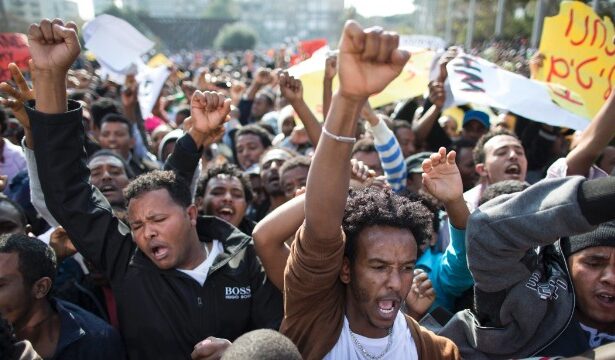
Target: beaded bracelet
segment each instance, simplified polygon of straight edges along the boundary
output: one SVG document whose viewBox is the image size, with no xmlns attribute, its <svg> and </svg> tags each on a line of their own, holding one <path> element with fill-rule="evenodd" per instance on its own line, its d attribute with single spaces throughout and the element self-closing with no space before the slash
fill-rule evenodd
<svg viewBox="0 0 615 360">
<path fill-rule="evenodd" d="M 328 131 L 324 125 L 322 129 L 323 134 L 335 140 L 340 142 L 353 144 L 356 143 L 356 138 L 352 137 L 347 137 L 336 135 L 333 134 Z"/>
</svg>

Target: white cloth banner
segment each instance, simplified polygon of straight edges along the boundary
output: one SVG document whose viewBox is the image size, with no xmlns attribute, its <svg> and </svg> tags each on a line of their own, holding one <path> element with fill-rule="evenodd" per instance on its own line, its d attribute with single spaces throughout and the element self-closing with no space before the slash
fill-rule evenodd
<svg viewBox="0 0 615 360">
<path fill-rule="evenodd" d="M 156 68 L 152 68 L 146 67 L 137 75 L 136 79 L 139 84 L 138 97 L 141 113 L 144 118 L 150 115 L 158 97 L 167 79 L 171 72 L 166 66 L 160 66 Z"/>
<path fill-rule="evenodd" d="M 481 58 L 464 54 L 458 56 L 447 65 L 448 77 L 453 95 L 457 104 L 474 103 L 508 110 L 525 118 L 550 125 L 568 128 L 576 130 L 582 130 L 588 125 L 589 120 L 574 114 L 560 107 L 553 102 L 545 84 L 502 69 L 496 65 Z"/>
<path fill-rule="evenodd" d="M 148 39 L 130 24 L 123 20 L 113 16 L 104 14 L 97 17 L 83 26 L 83 34 L 85 42 L 85 47 L 89 50 L 96 56 L 97 60 L 103 63 L 111 70 L 121 73 L 127 69 L 134 63 L 140 62 L 140 56 L 146 53 L 154 47 L 154 43 Z"/>
<path fill-rule="evenodd" d="M 410 48 L 438 50 L 442 50 L 446 48 L 446 42 L 442 38 L 434 36 L 426 35 L 400 35 L 399 40 L 399 48 L 405 49 Z"/>
</svg>

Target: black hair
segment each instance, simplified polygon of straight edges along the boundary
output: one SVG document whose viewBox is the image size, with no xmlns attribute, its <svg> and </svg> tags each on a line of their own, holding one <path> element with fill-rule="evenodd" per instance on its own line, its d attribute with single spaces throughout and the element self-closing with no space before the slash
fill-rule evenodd
<svg viewBox="0 0 615 360">
<path fill-rule="evenodd" d="M 514 193 L 523 191 L 523 190 L 527 189 L 530 185 L 526 182 L 515 180 L 505 180 L 489 185 L 485 190 L 481 196 L 478 204 L 479 206 L 490 200 L 491 200 L 501 195 Z"/>
<path fill-rule="evenodd" d="M 90 110 L 91 117 L 94 124 L 99 130 L 102 124 L 102 119 L 108 114 L 120 114 L 120 107 L 118 103 L 110 98 L 103 97 L 99 99 L 92 103 Z"/>
<path fill-rule="evenodd" d="M 279 332 L 269 329 L 259 329 L 244 334 L 235 340 L 229 348 L 224 353 L 221 360 L 241 360 L 245 359 L 260 360 L 276 360 L 280 359 L 289 360 L 302 360 L 301 355 L 296 346 L 291 340 Z"/>
<path fill-rule="evenodd" d="M 19 215 L 19 218 L 22 224 L 21 224 L 24 229 L 28 223 L 28 219 L 24 210 L 19 204 L 11 199 L 5 195 L 0 193 L 0 203 L 4 202 L 12 206 Z"/>
<path fill-rule="evenodd" d="M 191 110 L 189 106 L 182 106 L 177 110 L 176 114 L 180 114 L 186 117 L 190 116 L 191 114 Z"/>
<path fill-rule="evenodd" d="M 209 181 L 219 175 L 227 175 L 239 179 L 244 189 L 244 196 L 247 204 L 251 203 L 253 198 L 253 194 L 250 181 L 238 167 L 232 164 L 226 163 L 209 169 L 206 174 L 199 179 L 196 189 L 195 196 L 203 197 L 205 194 L 205 190 Z"/>
<path fill-rule="evenodd" d="M 128 207 L 130 200 L 143 194 L 162 189 L 166 189 L 175 203 L 185 208 L 189 207 L 192 203 L 191 199 L 191 195 L 188 184 L 179 176 L 172 171 L 155 170 L 141 175 L 131 182 L 128 185 L 124 190 L 124 196 L 126 200 L 126 207 Z"/>
<path fill-rule="evenodd" d="M 258 136 L 264 148 L 269 148 L 272 144 L 272 137 L 270 133 L 261 126 L 254 124 L 249 125 L 245 126 L 238 130 L 235 134 L 235 144 L 238 138 L 243 135 L 250 134 Z"/>
<path fill-rule="evenodd" d="M 439 232 L 440 220 L 439 213 L 443 206 L 437 199 L 430 194 L 422 190 L 417 193 L 406 189 L 398 193 L 398 194 L 407 198 L 411 201 L 418 201 L 428 209 L 432 214 L 432 228 L 435 232 Z"/>
<path fill-rule="evenodd" d="M 354 145 L 351 154 L 351 156 L 358 152 L 377 152 L 375 145 L 373 140 L 368 138 L 364 138 L 362 139 L 357 141 Z"/>
<path fill-rule="evenodd" d="M 396 134 L 399 129 L 406 128 L 412 130 L 412 126 L 411 125 L 408 121 L 402 120 L 393 120 L 392 123 L 391 130 Z"/>
<path fill-rule="evenodd" d="M 297 155 L 285 161 L 282 165 L 279 170 L 279 174 L 280 178 L 282 177 L 285 172 L 294 168 L 299 167 L 305 167 L 309 169 L 311 165 L 311 158 L 307 156 Z"/>
<path fill-rule="evenodd" d="M 259 91 L 256 95 L 256 97 L 263 96 L 270 107 L 274 106 L 275 102 L 275 96 L 271 91 L 265 90 L 261 90 L 263 91 Z"/>
<path fill-rule="evenodd" d="M 90 156 L 87 161 L 88 166 L 95 158 L 103 156 L 110 156 L 120 160 L 122 164 L 127 177 L 132 180 L 135 176 L 134 173 L 124 158 L 115 152 L 111 150 L 107 149 L 102 149 L 97 151 Z"/>
<path fill-rule="evenodd" d="M 360 232 L 367 227 L 380 225 L 409 230 L 415 238 L 418 250 L 423 243 L 430 243 L 432 231 L 432 213 L 418 201 L 412 201 L 389 190 L 382 190 L 369 187 L 361 190 L 353 190 L 347 200 L 342 225 L 346 238 L 344 255 L 353 263 L 356 256 L 356 241 Z"/>
<path fill-rule="evenodd" d="M 109 113 L 102 118 L 99 125 L 99 129 L 102 129 L 102 125 L 106 123 L 121 123 L 126 125 L 127 127 L 128 133 L 130 138 L 133 138 L 132 127 L 131 123 L 128 119 L 123 116 L 119 114 L 113 113 Z"/>
<path fill-rule="evenodd" d="M 491 130 L 489 131 L 479 138 L 473 150 L 473 159 L 475 164 L 484 163 L 486 154 L 485 155 L 484 147 L 487 142 L 494 137 L 502 135 L 512 136 L 516 139 L 519 139 L 516 134 L 506 129 L 498 129 L 496 130 Z"/>
<path fill-rule="evenodd" d="M 6 234 L 0 236 L 0 253 L 17 253 L 19 260 L 18 268 L 23 278 L 26 285 L 30 286 L 43 277 L 49 277 L 53 282 L 55 278 L 57 266 L 55 253 L 51 248 L 39 239 L 30 237 L 24 234 Z"/>
</svg>

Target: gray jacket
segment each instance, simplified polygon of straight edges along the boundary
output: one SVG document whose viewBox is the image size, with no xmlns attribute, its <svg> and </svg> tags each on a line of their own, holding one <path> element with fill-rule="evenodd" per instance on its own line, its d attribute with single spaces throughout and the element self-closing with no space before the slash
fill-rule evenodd
<svg viewBox="0 0 615 360">
<path fill-rule="evenodd" d="M 569 277 L 566 262 L 559 248 L 558 238 L 591 231 L 595 229 L 582 214 L 578 199 L 579 188 L 585 179 L 581 177 L 567 177 L 569 178 L 544 180 L 520 193 L 501 196 L 486 203 L 473 213 L 468 224 L 466 239 L 468 264 L 475 281 L 475 295 L 476 313 L 467 310 L 457 313 L 439 334 L 450 338 L 457 344 L 464 359 L 503 359 L 528 357 L 539 353 L 556 341 L 570 324 L 574 314 L 575 300 L 573 285 Z"/>
</svg>

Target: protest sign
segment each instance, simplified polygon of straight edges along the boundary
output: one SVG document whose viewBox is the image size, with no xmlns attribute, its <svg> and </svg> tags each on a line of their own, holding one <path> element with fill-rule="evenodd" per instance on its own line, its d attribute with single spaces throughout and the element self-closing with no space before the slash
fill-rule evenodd
<svg viewBox="0 0 615 360">
<path fill-rule="evenodd" d="M 139 84 L 138 94 L 138 98 L 141 112 L 144 117 L 148 116 L 152 111 L 163 87 L 166 80 L 170 74 L 170 70 L 165 66 L 160 66 L 156 68 L 146 67 L 140 71 L 136 78 Z"/>
<path fill-rule="evenodd" d="M 30 55 L 28 47 L 28 43 L 26 35 L 18 33 L 0 33 L 0 81 L 6 81 L 11 79 L 11 75 L 8 69 L 8 63 L 14 63 L 22 70 L 28 70 L 28 60 L 30 59 Z"/>
<path fill-rule="evenodd" d="M 448 75 L 452 92 L 457 104 L 471 103 L 505 109 L 529 119 L 550 125 L 582 130 L 587 126 L 589 120 L 571 112 L 553 102 L 546 83 L 528 79 L 520 75 L 501 69 L 496 65 L 485 60 L 474 56 L 463 54 L 452 60 L 447 66 Z"/>
<path fill-rule="evenodd" d="M 104 14 L 85 24 L 83 28 L 85 47 L 93 53 L 99 62 L 103 62 L 109 69 L 115 72 L 120 73 L 129 69 L 131 65 L 137 62 L 143 54 L 147 52 L 153 48 L 154 43 L 148 39 L 131 25 L 127 22 L 114 16 Z"/>
<path fill-rule="evenodd" d="M 613 24 L 609 18 L 600 19 L 593 11 L 591 7 L 579 1 L 562 1 L 559 14 L 545 19 L 539 51 L 545 55 L 544 67 L 537 73 L 537 79 L 562 86 L 552 86 L 553 100 L 582 115 L 585 107 L 588 118 L 592 118 L 598 111 L 610 94 L 615 80 L 615 45 L 611 42 L 615 33 Z"/>
<path fill-rule="evenodd" d="M 372 96 L 369 100 L 372 107 L 377 107 L 388 104 L 398 100 L 410 98 L 417 96 L 423 93 L 427 87 L 429 73 L 429 69 L 434 53 L 433 51 L 423 50 L 413 52 L 410 59 L 399 76 L 394 80 L 381 92 Z M 326 56 L 329 51 L 328 45 L 316 51 L 311 58 L 304 61 L 292 67 L 288 70 L 290 75 L 294 76 L 302 80 L 303 87 L 304 99 L 317 118 L 324 119 L 322 101 L 324 71 Z M 333 83 L 333 92 L 338 88 L 337 76 Z"/>
</svg>

